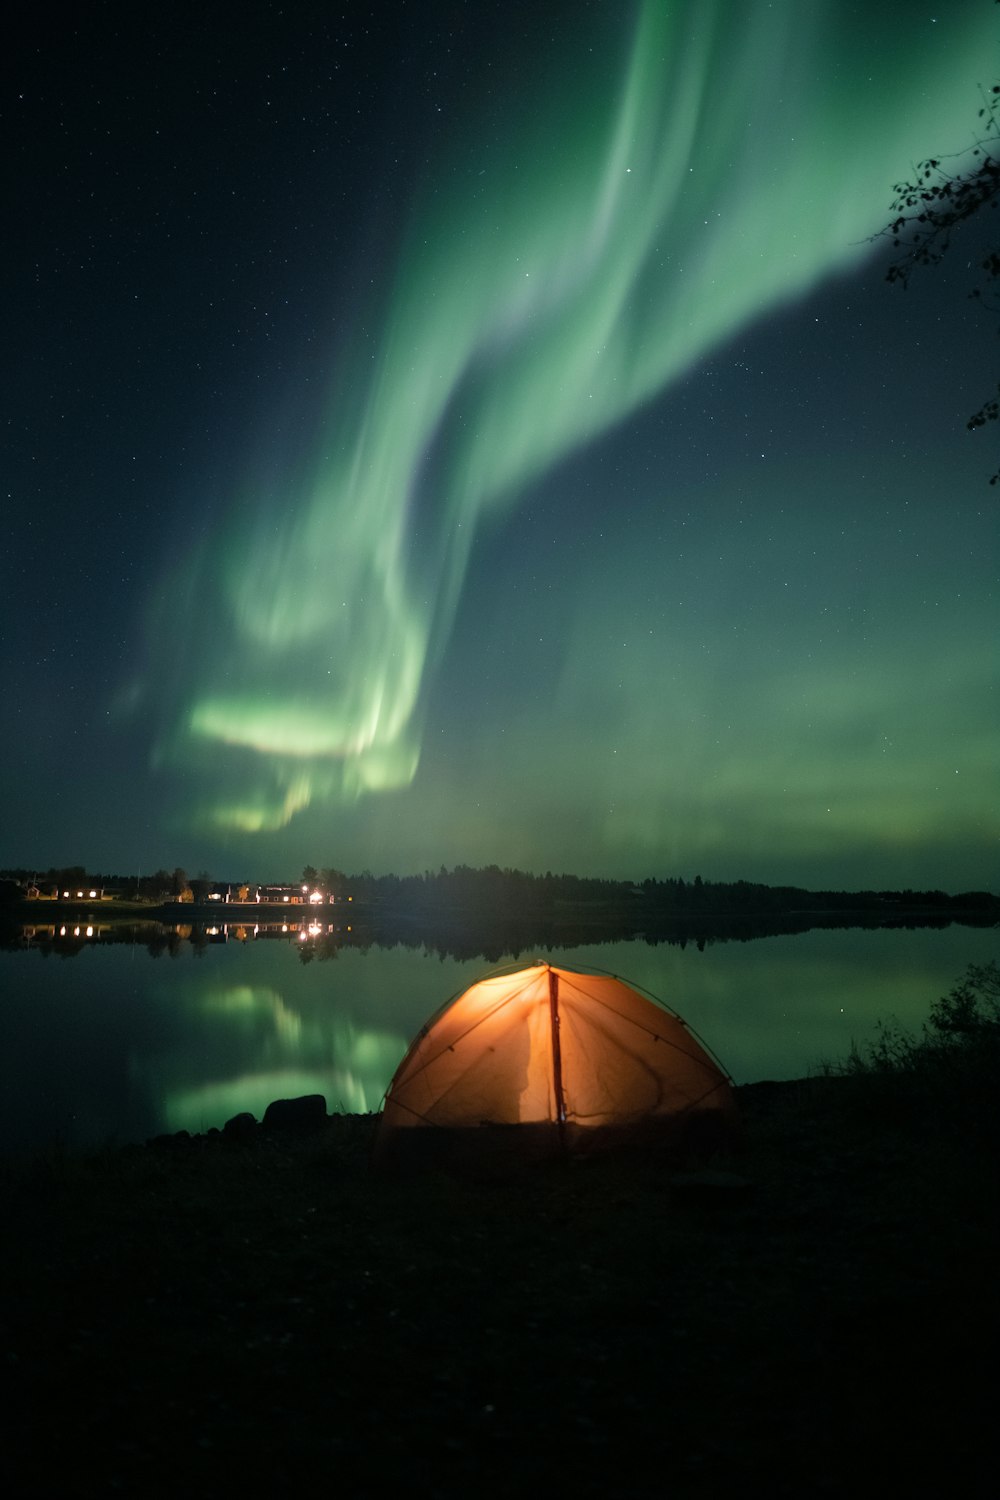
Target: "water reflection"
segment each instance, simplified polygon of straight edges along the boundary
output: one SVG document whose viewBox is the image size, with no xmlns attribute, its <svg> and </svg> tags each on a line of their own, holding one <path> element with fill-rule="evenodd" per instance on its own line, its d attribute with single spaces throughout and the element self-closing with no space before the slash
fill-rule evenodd
<svg viewBox="0 0 1000 1500">
<path fill-rule="evenodd" d="M 14 949 L 0 952 L 4 1002 L 0 1012 L 0 1133 L 15 1148 L 54 1138 L 74 1145 L 143 1138 L 163 1131 L 207 1129 L 246 1109 L 260 1117 L 272 1098 L 321 1092 L 332 1110 L 364 1112 L 378 1107 L 386 1086 L 417 1028 L 444 1003 L 503 959 L 546 957 L 563 964 L 607 970 L 649 990 L 679 1011 L 739 1082 L 802 1075 L 846 1054 L 852 1042 L 870 1036 L 877 1018 L 891 1016 L 918 1029 L 934 999 L 951 988 L 968 964 L 996 957 L 996 930 L 953 925 L 941 928 L 812 930 L 794 935 L 698 945 L 633 941 L 588 942 L 462 959 L 409 937 L 409 944 L 382 945 L 366 934 L 305 915 L 299 922 L 189 924 L 173 929 L 69 921 L 22 929 Z M 75 962 L 53 964 L 44 960 L 59 955 Z"/>
<path fill-rule="evenodd" d="M 273 986 L 235 984 L 199 975 L 173 992 L 187 1020 L 186 1034 L 200 1038 L 198 1078 L 191 1077 L 191 1059 L 185 1056 L 149 1074 L 148 1080 L 162 1096 L 165 1129 L 200 1131 L 223 1122 L 233 1114 L 247 1109 L 260 1118 L 270 1100 L 307 1093 L 323 1093 L 331 1110 L 361 1114 L 378 1108 L 388 1080 L 409 1040 L 400 1033 L 360 1026 L 332 1005 L 312 1004 L 308 996 L 299 996 L 297 1008 L 286 1003 L 285 995 Z"/>
<path fill-rule="evenodd" d="M 18 942 L 9 946 L 23 946 L 62 953 L 79 952 L 78 939 L 107 943 L 129 944 L 142 943 L 154 957 L 163 952 L 179 952 L 182 944 L 189 943 L 196 949 L 207 944 L 279 940 L 291 943 L 312 943 L 321 938 L 337 940 L 333 945 L 324 945 L 324 956 L 333 957 L 340 943 L 352 940 L 353 924 L 337 923 L 307 915 L 299 920 L 279 921 L 234 921 L 167 924 L 155 921 L 129 922 L 94 922 L 88 918 L 81 921 L 24 924 L 20 927 Z"/>
</svg>

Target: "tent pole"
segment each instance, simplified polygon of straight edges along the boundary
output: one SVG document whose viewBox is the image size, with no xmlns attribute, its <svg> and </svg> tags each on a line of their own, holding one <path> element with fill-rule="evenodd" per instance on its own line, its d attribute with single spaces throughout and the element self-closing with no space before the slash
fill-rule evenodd
<svg viewBox="0 0 1000 1500">
<path fill-rule="evenodd" d="M 553 1081 L 559 1144 L 561 1152 L 565 1150 L 565 1135 L 566 1113 L 563 1086 L 558 1005 L 558 975 L 550 966 L 549 973 L 549 996 L 553 1070 Z"/>
</svg>

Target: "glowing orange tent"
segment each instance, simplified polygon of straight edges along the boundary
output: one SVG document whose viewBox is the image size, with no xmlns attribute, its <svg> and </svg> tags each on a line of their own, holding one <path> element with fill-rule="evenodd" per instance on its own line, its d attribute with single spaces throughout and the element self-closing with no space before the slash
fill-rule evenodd
<svg viewBox="0 0 1000 1500">
<path fill-rule="evenodd" d="M 572 970 L 543 963 L 483 978 L 446 1005 L 420 1031 L 397 1070 L 386 1093 L 377 1144 L 378 1158 L 430 1145 L 429 1135 L 484 1142 L 483 1126 L 519 1128 L 502 1132 L 508 1144 L 539 1154 L 554 1150 L 576 1150 L 640 1135 L 690 1137 L 692 1124 L 703 1138 L 705 1125 L 729 1127 L 736 1113 L 730 1078 L 676 1015 L 612 975 Z"/>
</svg>

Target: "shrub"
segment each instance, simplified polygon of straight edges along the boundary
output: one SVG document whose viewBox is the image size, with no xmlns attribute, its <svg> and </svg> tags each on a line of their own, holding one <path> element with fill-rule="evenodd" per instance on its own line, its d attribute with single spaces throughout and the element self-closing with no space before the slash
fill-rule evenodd
<svg viewBox="0 0 1000 1500">
<path fill-rule="evenodd" d="M 874 1039 L 862 1047 L 855 1046 L 837 1072 L 856 1081 L 857 1102 L 891 1116 L 917 1115 L 927 1123 L 958 1125 L 975 1133 L 969 1139 L 978 1143 L 998 1133 L 995 1102 L 1000 1065 L 1000 970 L 994 960 L 984 965 L 970 965 L 961 981 L 934 1003 L 919 1035 L 910 1033 L 893 1020 L 878 1022 Z"/>
<path fill-rule="evenodd" d="M 963 980 L 932 1006 L 929 1021 L 924 1028 L 926 1036 L 963 1044 L 974 1042 L 995 1043 L 1000 1029 L 1000 970 L 994 960 L 984 965 L 969 965 Z"/>
</svg>

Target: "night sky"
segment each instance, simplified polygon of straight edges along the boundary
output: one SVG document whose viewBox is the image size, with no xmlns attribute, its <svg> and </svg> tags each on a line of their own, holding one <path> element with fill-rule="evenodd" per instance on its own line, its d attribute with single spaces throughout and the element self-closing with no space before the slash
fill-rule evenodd
<svg viewBox="0 0 1000 1500">
<path fill-rule="evenodd" d="M 997 382 L 996 320 L 969 299 L 986 225 L 976 225 L 904 292 L 885 283 L 888 248 L 868 241 L 889 219 L 893 185 L 924 157 L 969 147 L 983 90 L 1000 74 L 1000 13 L 986 0 L 777 0 L 773 1 L 292 3 L 34 8 L 8 43 L 3 93 L 5 544 L 0 554 L 4 683 L 0 865 L 130 870 L 179 865 L 225 878 L 293 878 L 305 863 L 401 873 L 463 862 L 634 878 L 677 875 L 839 887 L 997 888 L 998 779 L 997 432 L 964 426 Z"/>
</svg>

